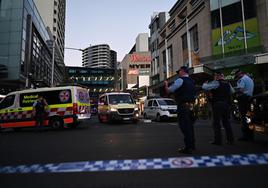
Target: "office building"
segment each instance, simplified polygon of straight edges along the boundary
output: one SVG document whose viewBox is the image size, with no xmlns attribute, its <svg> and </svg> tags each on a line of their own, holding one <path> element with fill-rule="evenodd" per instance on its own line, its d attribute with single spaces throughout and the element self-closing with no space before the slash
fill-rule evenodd
<svg viewBox="0 0 268 188">
<path fill-rule="evenodd" d="M 44 23 L 50 30 L 52 35 L 55 42 L 54 44 L 50 42 L 49 46 L 51 50 L 54 55 L 54 64 L 60 69 L 57 71 L 55 71 L 54 80 L 54 85 L 55 85 L 60 82 L 61 82 L 64 76 L 64 65 L 65 67 L 64 60 L 65 38 L 65 26 L 66 4 L 66 0 L 34 0 L 35 3 Z"/>
<path fill-rule="evenodd" d="M 122 73 L 121 80 L 121 90 L 128 90 L 137 89 L 140 87 L 145 86 L 149 86 L 149 80 L 151 68 L 151 54 L 149 51 L 148 44 L 149 40 L 148 35 L 147 33 L 142 33 L 137 36 L 135 45 L 133 47 L 128 54 L 126 54 L 121 63 L 121 69 Z"/>
<path fill-rule="evenodd" d="M 45 24 L 44 24 L 36 6 L 33 0 L 1 0 L 0 3 L 0 73 L 1 76 L 0 81 L 0 93 L 6 93 L 15 90 L 43 85 L 49 86 L 51 82 L 51 76 L 52 68 L 51 64 L 52 60 L 52 54 L 49 48 L 48 44 L 51 40 Z"/>
</svg>

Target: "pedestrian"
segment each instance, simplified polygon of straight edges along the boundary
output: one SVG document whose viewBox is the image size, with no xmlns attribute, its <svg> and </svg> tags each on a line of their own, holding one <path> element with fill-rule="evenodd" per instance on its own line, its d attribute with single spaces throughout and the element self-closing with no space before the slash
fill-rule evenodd
<svg viewBox="0 0 268 188">
<path fill-rule="evenodd" d="M 37 100 L 34 102 L 33 107 L 33 114 L 35 119 L 36 127 L 40 130 L 42 129 L 44 120 L 45 119 L 46 111 L 45 109 L 48 105 L 45 99 L 42 95 L 39 95 Z"/>
<path fill-rule="evenodd" d="M 179 149 L 179 152 L 188 154 L 192 153 L 192 150 L 195 150 L 195 137 L 193 123 L 194 125 L 193 110 L 193 104 L 195 97 L 195 85 L 194 81 L 190 78 L 188 73 L 188 69 L 186 66 L 182 66 L 176 73 L 180 76 L 179 77 L 172 85 L 168 87 L 168 83 L 166 80 L 164 83 L 165 91 L 168 93 L 174 93 L 175 96 L 175 100 L 177 104 L 178 120 L 179 126 L 184 136 L 184 142 L 185 146 L 184 147 Z"/>
<path fill-rule="evenodd" d="M 231 99 L 232 95 L 234 92 L 234 90 L 228 81 L 224 80 L 224 76 L 223 73 L 219 72 L 215 72 L 214 75 L 214 80 L 210 82 L 207 82 L 202 85 L 202 89 L 209 91 L 210 91 L 211 102 L 212 108 L 213 121 L 214 139 L 211 143 L 211 144 L 216 145 L 222 145 L 222 144 L 221 121 L 225 130 L 226 136 L 226 143 L 231 145 L 234 144 L 234 138 L 232 128 L 230 122 L 230 111 Z"/>
<path fill-rule="evenodd" d="M 250 129 L 248 124 L 246 115 L 249 108 L 250 98 L 252 97 L 254 88 L 254 83 L 252 79 L 242 71 L 239 68 L 235 73 L 235 78 L 238 80 L 237 83 L 236 91 L 238 103 L 239 113 L 240 113 L 241 123 L 242 137 L 237 140 L 242 141 L 253 141 L 254 139 L 254 135 L 253 130 Z"/>
</svg>

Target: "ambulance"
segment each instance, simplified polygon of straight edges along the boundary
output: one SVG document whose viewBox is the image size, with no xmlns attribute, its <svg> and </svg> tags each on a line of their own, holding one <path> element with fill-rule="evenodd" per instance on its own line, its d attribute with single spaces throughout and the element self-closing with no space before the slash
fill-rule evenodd
<svg viewBox="0 0 268 188">
<path fill-rule="evenodd" d="M 29 89 L 20 91 L 16 91 L 8 94 L 6 96 L 0 103 L 0 129 L 11 128 L 31 127 L 35 126 L 35 122 L 33 114 L 33 103 L 37 100 L 40 95 L 47 101 L 48 105 L 45 110 L 46 110 L 46 117 L 44 122 L 44 126 L 50 126 L 57 129 L 67 127 L 75 128 L 81 120 L 88 119 L 91 117 L 90 110 L 90 100 L 88 90 L 84 88 L 76 86 L 64 86 L 62 87 L 41 88 L 35 89 Z"/>
<path fill-rule="evenodd" d="M 107 93 L 103 94 L 99 97 L 98 106 L 98 116 L 99 122 L 103 123 L 104 122 L 123 121 L 133 121 L 131 122 L 136 123 L 138 122 L 139 114 L 138 108 L 133 99 L 129 93 L 119 92 L 110 92 L 112 93 Z"/>
</svg>

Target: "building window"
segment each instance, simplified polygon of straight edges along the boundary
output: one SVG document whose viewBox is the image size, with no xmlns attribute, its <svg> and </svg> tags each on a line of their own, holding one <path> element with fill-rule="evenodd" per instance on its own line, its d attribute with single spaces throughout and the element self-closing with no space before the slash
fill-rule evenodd
<svg viewBox="0 0 268 188">
<path fill-rule="evenodd" d="M 240 0 L 239 2 L 232 1 L 229 3 L 227 3 L 222 0 L 222 18 L 223 26 L 229 25 L 234 23 L 241 22 L 242 20 L 242 9 Z M 211 21 L 212 29 L 219 28 L 220 26 L 220 12 L 219 8 L 220 8 L 218 3 L 215 4 L 214 0 L 211 0 L 210 2 L 211 6 L 213 9 L 211 12 Z M 244 1 L 244 5 L 245 19 L 249 19 L 255 17 L 256 17 L 256 0 L 253 0 L 249 1 Z"/>
<path fill-rule="evenodd" d="M 173 20 L 168 26 L 169 30 L 172 31 L 175 29 L 175 20 Z"/>
<path fill-rule="evenodd" d="M 192 27 L 189 32 L 190 34 L 190 41 L 191 49 L 191 53 L 194 52 L 198 51 L 199 49 L 199 44 L 198 33 L 198 29 L 197 25 L 196 25 Z M 186 33 L 180 38 L 182 38 L 182 42 L 183 56 L 183 62 L 186 63 L 184 62 L 188 61 L 188 50 L 187 37 L 187 33 Z"/>
<path fill-rule="evenodd" d="M 167 77 L 167 73 L 166 69 L 167 71 L 166 64 L 166 51 L 165 49 L 162 53 L 163 62 L 163 66 L 164 78 L 165 80 Z"/>
<path fill-rule="evenodd" d="M 173 75 L 173 51 L 172 46 L 169 46 L 167 50 L 168 50 L 168 64 L 169 76 Z"/>
<path fill-rule="evenodd" d="M 187 49 L 187 33 L 186 33 L 181 37 L 182 39 L 182 47 L 183 51 Z"/>
<path fill-rule="evenodd" d="M 191 0 L 190 3 L 193 8 L 197 6 L 201 1 L 202 0 Z"/>
<path fill-rule="evenodd" d="M 191 44 L 192 50 L 197 51 L 199 48 L 198 32 L 198 28 L 196 24 L 191 30 L 190 28 L 190 32 Z"/>
</svg>

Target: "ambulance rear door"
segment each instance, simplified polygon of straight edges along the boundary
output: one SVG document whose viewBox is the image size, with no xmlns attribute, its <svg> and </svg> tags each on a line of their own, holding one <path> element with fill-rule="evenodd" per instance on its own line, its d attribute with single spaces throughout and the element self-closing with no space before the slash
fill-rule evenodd
<svg viewBox="0 0 268 188">
<path fill-rule="evenodd" d="M 16 123 L 13 122 L 16 121 L 18 113 L 17 104 L 17 93 L 13 93 L 13 94 L 8 95 L 3 99 L 1 100 L 0 105 L 0 127 L 3 128 L 16 127 Z"/>
<path fill-rule="evenodd" d="M 90 99 L 89 94 L 87 89 L 80 87 L 75 87 L 74 90 L 75 99 L 74 101 L 77 105 L 77 114 L 78 120 L 85 119 L 90 119 L 91 115 L 90 108 Z"/>
</svg>

